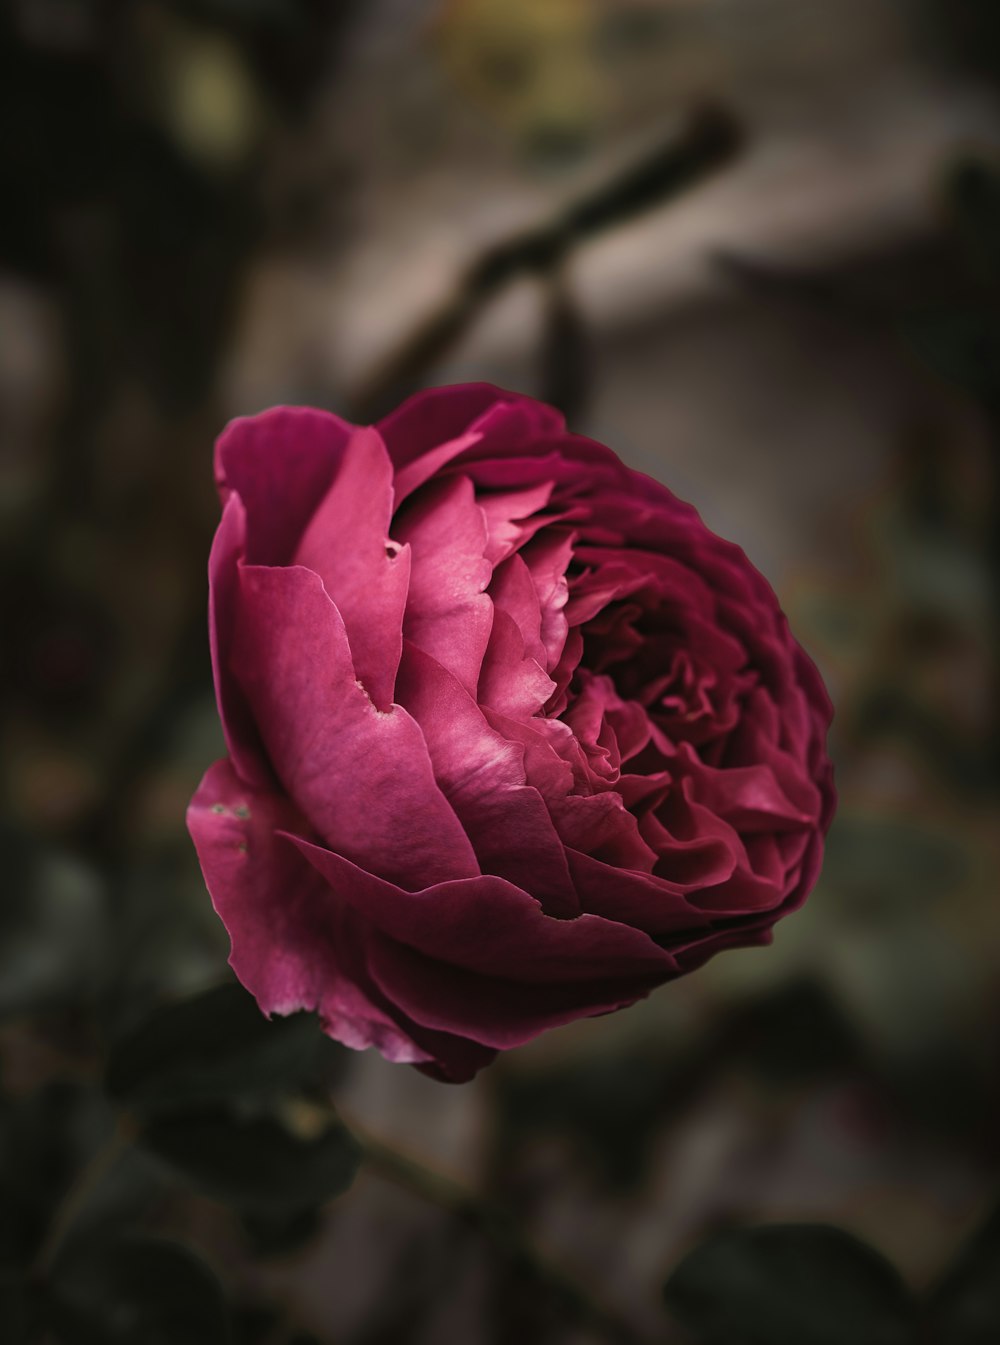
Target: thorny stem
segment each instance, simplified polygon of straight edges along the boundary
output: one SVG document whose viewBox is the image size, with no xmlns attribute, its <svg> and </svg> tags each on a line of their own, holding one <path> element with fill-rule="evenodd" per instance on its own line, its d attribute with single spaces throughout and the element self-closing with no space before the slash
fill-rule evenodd
<svg viewBox="0 0 1000 1345">
<path fill-rule="evenodd" d="M 348 1127 L 362 1146 L 364 1163 L 370 1171 L 432 1204 L 475 1229 L 511 1267 L 527 1280 L 543 1286 L 557 1300 L 566 1314 L 581 1324 L 591 1326 L 615 1345 L 645 1345 L 646 1336 L 608 1304 L 600 1300 L 590 1289 L 532 1245 L 509 1213 L 471 1190 L 359 1130 L 352 1119 Z"/>
</svg>

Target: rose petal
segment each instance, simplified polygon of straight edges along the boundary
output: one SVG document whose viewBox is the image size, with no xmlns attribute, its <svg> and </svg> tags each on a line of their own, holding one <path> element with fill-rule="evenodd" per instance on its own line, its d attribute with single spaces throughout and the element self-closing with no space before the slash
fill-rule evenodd
<svg viewBox="0 0 1000 1345">
<path fill-rule="evenodd" d="M 379 712 L 355 677 L 344 622 L 317 575 L 303 568 L 242 568 L 232 662 L 281 783 L 325 842 L 387 877 L 416 886 L 479 872 L 471 844 L 435 781 L 421 730 L 402 706 Z"/>
<path fill-rule="evenodd" d="M 338 892 L 387 936 L 437 959 L 484 975 L 511 976 L 523 982 L 541 985 L 664 974 L 672 968 L 671 956 L 642 932 L 615 921 L 587 913 L 567 921 L 547 916 L 537 900 L 504 879 L 490 875 L 437 883 L 419 891 L 408 891 L 357 866 L 344 856 L 294 835 L 294 844 Z"/>
<path fill-rule="evenodd" d="M 421 726 L 438 782 L 472 842 L 483 873 L 491 873 L 532 891 L 548 914 L 563 916 L 579 914 L 579 905 L 567 868 L 564 851 L 540 794 L 524 782 L 523 749 L 504 738 L 487 723 L 479 707 L 451 675 L 426 654 L 409 644 L 405 645 L 398 683 L 400 700 Z"/>
<path fill-rule="evenodd" d="M 482 705 L 501 714 L 520 720 L 526 720 L 539 713 L 555 689 L 555 684 L 536 659 L 526 652 L 524 640 L 517 625 L 506 612 L 498 609 L 493 612 L 492 626 L 478 681 L 477 698 Z"/>
<path fill-rule="evenodd" d="M 339 610 L 348 635 L 355 671 L 375 705 L 385 711 L 392 704 L 394 683 L 402 645 L 402 628 L 409 584 L 410 549 L 389 543 L 389 530 L 393 509 L 392 466 L 382 441 L 374 430 L 355 431 L 344 451 L 337 474 L 303 534 L 293 561 L 317 573 Z"/>
<path fill-rule="evenodd" d="M 521 556 L 515 552 L 495 570 L 488 590 L 495 609 L 504 612 L 516 625 L 521 636 L 525 655 L 535 661 L 544 672 L 548 659 L 546 649 L 541 638 L 541 611 L 538 594 L 527 566 Z"/>
<path fill-rule="evenodd" d="M 304 407 L 278 407 L 255 416 L 232 420 L 217 441 L 215 457 L 216 478 L 224 504 L 233 491 L 240 496 L 247 512 L 247 560 L 256 564 L 288 564 L 303 531 L 332 478 L 354 428 L 331 413 Z"/>
<path fill-rule="evenodd" d="M 588 1016 L 596 1016 L 630 1006 L 677 973 L 672 961 L 661 969 L 636 970 L 633 975 L 616 980 L 598 977 L 574 983 L 526 984 L 518 979 L 478 974 L 442 964 L 439 960 L 386 940 L 374 949 L 370 961 L 371 974 L 390 999 L 417 1022 L 444 1032 L 463 1033 L 472 1040 L 499 1051 L 519 1046 L 545 1031 Z"/>
<path fill-rule="evenodd" d="M 271 792 L 249 789 L 225 760 L 209 768 L 189 807 L 187 820 L 212 900 L 232 940 L 231 966 L 266 1014 L 286 1015 L 301 1010 L 318 1010 L 330 1035 L 358 1050 L 373 1045 L 390 1060 L 415 1062 L 433 1058 L 420 1049 L 347 973 L 356 936 L 354 913 L 346 904 L 339 920 L 324 879 L 282 833 L 304 829 L 305 823 L 289 800 Z"/>
<path fill-rule="evenodd" d="M 493 571 L 484 557 L 486 530 L 482 512 L 476 505 L 470 482 L 459 476 L 428 487 L 397 516 L 393 527 L 397 537 L 411 548 L 410 588 L 403 629 L 404 636 L 453 673 L 468 691 L 475 692 L 493 621 L 493 604 L 485 592 Z"/>
<path fill-rule="evenodd" d="M 674 973 L 673 958 L 642 932 L 596 916 L 583 915 L 573 920 L 555 920 L 545 915 L 536 901 L 500 878 L 490 877 L 440 884 L 419 893 L 408 893 L 357 868 L 341 856 L 294 836 L 292 841 L 337 892 L 374 923 L 389 939 L 371 945 L 369 970 L 391 1001 L 420 1024 L 466 1036 L 499 1049 L 528 1039 L 547 1027 L 590 1013 L 605 1012 L 633 1001 Z"/>
<path fill-rule="evenodd" d="M 248 784 L 265 787 L 274 782 L 252 713 L 230 663 L 239 586 L 238 566 L 245 551 L 246 539 L 246 514 L 241 498 L 233 493 L 227 500 L 212 545 L 209 561 L 209 638 L 215 688 L 227 749 L 236 770 Z"/>
<path fill-rule="evenodd" d="M 553 482 L 544 482 L 525 490 L 478 493 L 477 503 L 484 513 L 487 529 L 486 558 L 495 567 L 531 540 L 539 530 L 551 525 L 551 517 L 540 514 L 547 504 L 553 489 Z"/>
</svg>

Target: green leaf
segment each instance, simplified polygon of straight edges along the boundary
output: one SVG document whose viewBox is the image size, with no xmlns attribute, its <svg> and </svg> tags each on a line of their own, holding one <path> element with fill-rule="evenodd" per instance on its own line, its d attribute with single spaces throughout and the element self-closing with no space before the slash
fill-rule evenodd
<svg viewBox="0 0 1000 1345">
<path fill-rule="evenodd" d="M 220 986 L 191 999 L 157 1007 L 138 1028 L 121 1038 L 111 1052 L 106 1081 L 110 1095 L 129 1106 L 151 1110 L 214 1103 L 236 1099 L 271 1096 L 335 1077 L 343 1057 L 339 1047 L 323 1034 L 315 1016 L 304 1014 L 268 1020 L 242 986 L 234 983 Z"/>
<path fill-rule="evenodd" d="M 857 1239 L 831 1226 L 802 1224 L 766 1226 L 722 1233 L 709 1239 L 681 1262 L 666 1284 L 664 1294 L 668 1309 L 700 1345 L 856 1345 L 912 1345 L 913 1306 L 898 1273 L 885 1259 Z"/>
<path fill-rule="evenodd" d="M 226 1345 L 232 1336 L 229 1315 L 219 1283 L 204 1262 L 186 1247 L 157 1239 L 136 1236 L 92 1245 L 58 1262 L 48 1289 L 48 1318 L 58 1336 L 77 1345 Z"/>
<path fill-rule="evenodd" d="M 152 1119 L 140 1136 L 142 1144 L 205 1193 L 246 1213 L 273 1214 L 309 1209 L 348 1189 L 360 1163 L 361 1149 L 347 1130 L 331 1117 L 322 1133 L 304 1139 L 273 1116 L 241 1117 L 219 1108 L 186 1113 L 165 1113 Z"/>
<path fill-rule="evenodd" d="M 934 1338 L 944 1345 L 994 1345 L 1000 1338 L 1000 1210 L 998 1209 L 962 1252 L 957 1263 L 931 1297 L 930 1316 L 936 1327 Z"/>
</svg>

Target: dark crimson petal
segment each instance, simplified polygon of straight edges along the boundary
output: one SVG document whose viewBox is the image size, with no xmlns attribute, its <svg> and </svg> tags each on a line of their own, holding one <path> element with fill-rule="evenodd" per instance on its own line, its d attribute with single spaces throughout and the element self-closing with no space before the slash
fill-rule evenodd
<svg viewBox="0 0 1000 1345">
<path fill-rule="evenodd" d="M 498 399 L 479 415 L 473 426 L 480 434 L 480 447 L 471 456 L 502 454 L 527 445 L 532 445 L 549 435 L 559 433 L 565 426 L 564 416 L 555 408 L 530 398 L 507 392 L 498 392 Z"/>
<path fill-rule="evenodd" d="M 633 975 L 616 980 L 598 978 L 572 983 L 526 983 L 518 979 L 473 973 L 445 964 L 405 946 L 386 941 L 374 948 L 370 961 L 371 974 L 389 997 L 417 1022 L 444 1032 L 465 1033 L 471 1040 L 501 1051 L 524 1044 L 544 1031 L 585 1017 L 608 1013 L 635 1003 L 676 973 L 671 959 L 670 969 L 637 969 Z"/>
<path fill-rule="evenodd" d="M 734 921 L 675 949 L 679 968 L 685 973 L 695 970 L 721 951 L 731 948 L 745 948 L 772 944 L 774 915 L 769 912 L 766 916 L 753 920 Z"/>
<path fill-rule="evenodd" d="M 685 887 L 647 873 L 626 870 L 568 847 L 567 856 L 583 910 L 633 926 L 666 943 L 668 936 L 710 926 L 710 917 L 689 902 Z M 728 876 L 733 866 L 732 858 L 718 860 L 716 872 Z"/>
<path fill-rule="evenodd" d="M 359 870 L 343 858 L 299 838 L 291 838 L 332 887 L 389 937 L 371 942 L 368 957 L 369 971 L 390 1002 L 418 1024 L 500 1049 L 525 1042 L 547 1028 L 583 1015 L 606 1012 L 634 1001 L 676 972 L 672 957 L 641 932 L 592 916 L 553 921 L 531 898 L 497 877 L 439 885 L 422 893 L 407 893 Z"/>
<path fill-rule="evenodd" d="M 336 475 L 302 535 L 293 561 L 317 573 L 341 614 L 349 639 L 355 672 L 378 709 L 387 711 L 392 704 L 395 678 L 402 646 L 402 629 L 410 578 L 410 549 L 390 543 L 389 530 L 393 509 L 392 467 L 383 443 L 374 430 L 356 430 L 345 449 Z"/>
<path fill-rule="evenodd" d="M 588 914 L 567 920 L 548 917 L 537 900 L 504 879 L 489 875 L 434 884 L 421 891 L 407 891 L 357 867 L 341 855 L 295 836 L 291 839 L 330 885 L 388 937 L 446 963 L 486 976 L 508 977 L 527 985 L 575 984 L 598 980 L 662 978 L 673 970 L 672 957 L 644 933 L 619 922 Z"/>
<path fill-rule="evenodd" d="M 407 711 L 398 705 L 386 713 L 377 709 L 356 677 L 343 620 L 317 575 L 303 568 L 241 568 L 232 662 L 280 781 L 320 837 L 343 853 L 391 879 L 413 887 L 479 873 L 472 845 L 435 781 L 422 732 Z"/>
<path fill-rule="evenodd" d="M 569 795 L 562 799 L 550 799 L 548 805 L 561 838 L 567 846 L 595 856 L 629 871 L 652 872 L 658 860 L 656 852 L 645 842 L 637 818 L 625 806 L 620 794 L 610 791 L 589 796 Z"/>
<path fill-rule="evenodd" d="M 751 766 L 717 770 L 705 765 L 690 755 L 691 749 L 686 743 L 684 747 L 690 769 L 690 798 L 699 802 L 710 812 L 724 819 L 743 833 L 795 829 L 812 826 L 816 810 L 802 811 L 792 803 L 779 784 L 771 765 L 763 761 Z M 800 776 L 798 782 L 802 789 L 814 789 Z"/>
<path fill-rule="evenodd" d="M 467 457 L 506 450 L 513 444 L 523 445 L 548 433 L 558 432 L 564 420 L 553 408 L 484 383 L 429 389 L 413 396 L 377 425 L 396 467 L 397 499 L 401 501 L 435 475 L 446 471 L 451 463 L 465 461 Z M 512 481 L 516 490 L 537 482 Z"/>
<path fill-rule="evenodd" d="M 509 400 L 511 395 L 485 382 L 449 387 L 427 389 L 412 396 L 377 424 L 377 428 L 389 451 L 398 477 L 403 477 L 406 466 L 427 459 L 429 455 L 465 435 L 475 420 L 496 403 Z M 431 472 L 437 471 L 439 464 L 432 459 Z"/>
</svg>

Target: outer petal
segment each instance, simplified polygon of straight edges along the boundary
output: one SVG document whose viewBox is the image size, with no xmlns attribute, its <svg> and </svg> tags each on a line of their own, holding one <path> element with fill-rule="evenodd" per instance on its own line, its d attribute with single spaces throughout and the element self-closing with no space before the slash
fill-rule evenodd
<svg viewBox="0 0 1000 1345">
<path fill-rule="evenodd" d="M 585 983 L 592 980 L 662 977 L 673 969 L 672 957 L 644 933 L 612 920 L 588 914 L 567 921 L 546 916 L 537 900 L 505 880 L 489 875 L 435 884 L 415 893 L 360 869 L 343 856 L 294 836 L 294 842 L 329 883 L 388 937 L 446 963 L 488 976 L 515 978 L 523 984 L 547 985 Z"/>
<path fill-rule="evenodd" d="M 393 506 L 392 467 L 383 443 L 374 430 L 356 430 L 343 454 L 338 472 L 301 537 L 294 561 L 318 573 L 341 615 L 349 637 L 355 672 L 379 710 L 389 709 L 402 645 L 403 622 L 409 584 L 410 550 L 388 543 Z"/>
<path fill-rule="evenodd" d="M 355 677 L 343 621 L 317 575 L 302 568 L 244 567 L 241 571 L 233 663 L 276 772 L 285 789 L 326 842 L 359 863 L 405 885 L 416 886 L 479 872 L 470 842 L 435 781 L 421 730 L 402 706 L 379 712 Z"/>
<path fill-rule="evenodd" d="M 239 596 L 239 564 L 245 551 L 246 533 L 246 514 L 240 497 L 232 494 L 227 501 L 213 543 L 209 560 L 209 637 L 217 702 L 228 751 L 235 768 L 247 783 L 265 787 L 273 781 L 251 710 L 231 666 L 231 657 Z"/>
<path fill-rule="evenodd" d="M 676 936 L 711 927 L 710 918 L 687 901 L 685 893 L 674 885 L 650 874 L 620 869 L 584 853 L 569 849 L 568 860 L 579 891 L 583 908 L 589 912 L 615 919 L 642 930 L 669 947 Z"/>
<path fill-rule="evenodd" d="M 403 468 L 463 436 L 479 416 L 496 403 L 508 399 L 510 395 L 486 382 L 426 389 L 413 395 L 378 423 L 377 427 L 388 448 L 398 475 L 402 475 Z"/>
<path fill-rule="evenodd" d="M 283 564 L 290 562 L 299 538 L 332 479 L 354 428 L 333 414 L 304 407 L 278 407 L 253 417 L 236 419 L 227 426 L 217 442 L 215 457 L 216 479 L 224 502 L 232 492 L 239 494 L 247 511 L 248 525 L 246 555 L 250 563 Z"/>
<path fill-rule="evenodd" d="M 552 920 L 533 899 L 500 878 L 488 877 L 440 884 L 419 893 L 409 893 L 360 870 L 336 854 L 296 837 L 293 842 L 338 893 L 364 913 L 388 939 L 373 943 L 368 963 L 374 978 L 392 1002 L 419 1023 L 501 1049 L 516 1045 L 559 1023 L 625 1006 L 677 972 L 674 959 L 642 932 L 588 914 L 573 920 Z"/>
<path fill-rule="evenodd" d="M 454 461 L 463 458 L 482 443 L 488 452 L 512 443 L 522 444 L 544 433 L 557 431 L 564 424 L 561 415 L 549 406 L 484 383 L 427 389 L 413 396 L 377 425 L 386 443 L 397 471 L 397 500 L 403 499 Z"/>
<path fill-rule="evenodd" d="M 594 975 L 591 979 L 572 983 L 526 984 L 516 979 L 473 973 L 449 966 L 400 944 L 385 941 L 374 948 L 370 962 L 371 974 L 393 1003 L 417 1022 L 441 1032 L 463 1033 L 472 1041 L 499 1050 L 517 1047 L 551 1028 L 583 1018 L 607 1013 L 629 1006 L 678 973 L 675 962 L 659 970 L 642 969 L 629 976 L 606 980 Z"/>
<path fill-rule="evenodd" d="M 390 1060 L 416 1062 L 433 1059 L 431 1053 L 421 1049 L 349 974 L 351 960 L 356 961 L 357 922 L 339 918 L 325 881 L 280 831 L 303 829 L 303 820 L 289 801 L 277 794 L 247 788 L 225 760 L 210 767 L 190 805 L 187 821 L 213 902 L 233 942 L 229 963 L 265 1013 L 285 1015 L 302 1009 L 321 1012 L 327 1032 L 353 1048 L 375 1047 Z"/>
</svg>

